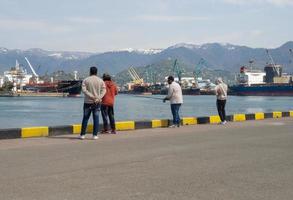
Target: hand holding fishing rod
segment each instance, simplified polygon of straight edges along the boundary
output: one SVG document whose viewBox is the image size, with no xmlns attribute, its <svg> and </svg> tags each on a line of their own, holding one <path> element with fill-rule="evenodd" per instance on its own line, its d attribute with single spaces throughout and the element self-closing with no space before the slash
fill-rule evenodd
<svg viewBox="0 0 293 200">
<path fill-rule="evenodd" d="M 164 103 L 168 100 L 170 100 L 170 99 L 166 97 L 163 99 L 163 103 Z"/>
</svg>

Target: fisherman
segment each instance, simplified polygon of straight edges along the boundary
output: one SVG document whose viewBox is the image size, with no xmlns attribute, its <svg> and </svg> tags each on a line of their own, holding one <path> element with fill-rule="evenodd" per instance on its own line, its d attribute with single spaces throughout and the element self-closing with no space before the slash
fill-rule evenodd
<svg viewBox="0 0 293 200">
<path fill-rule="evenodd" d="M 220 124 L 224 125 L 225 124 L 227 123 L 226 118 L 225 108 L 227 97 L 227 91 L 228 87 L 227 86 L 223 81 L 221 77 L 219 77 L 218 79 L 217 77 L 215 91 L 217 99 L 217 107 L 218 113 L 219 115 L 221 120 Z"/>
<path fill-rule="evenodd" d="M 181 122 L 179 114 L 179 110 L 183 102 L 182 90 L 180 85 L 174 81 L 174 77 L 173 76 L 169 76 L 167 80 L 167 81 L 169 85 L 168 92 L 167 96 L 163 99 L 163 102 L 167 101 L 165 100 L 170 100 L 171 107 L 171 111 L 173 116 L 173 123 L 170 127 L 169 125 L 170 128 L 180 127 L 180 122 Z"/>
<path fill-rule="evenodd" d="M 81 131 L 80 135 L 80 139 L 85 139 L 85 137 L 88 121 L 90 117 L 91 113 L 93 113 L 93 125 L 94 123 L 93 132 L 93 138 L 94 140 L 98 139 L 99 123 L 99 116 L 101 105 L 102 99 L 106 92 L 106 89 L 105 84 L 103 80 L 97 76 L 97 68 L 93 65 L 90 69 L 90 76 L 83 80 L 82 85 L 82 91 L 84 95 L 83 117 Z"/>
<path fill-rule="evenodd" d="M 108 74 L 103 74 L 103 80 L 106 86 L 106 93 L 103 98 L 102 101 L 101 110 L 103 121 L 103 125 L 104 129 L 103 129 L 102 133 L 109 133 L 116 134 L 115 122 L 114 115 L 114 110 L 113 106 L 114 106 L 115 97 L 118 93 L 117 87 L 115 83 L 111 80 L 111 76 Z M 109 132 L 108 123 L 108 117 L 109 119 L 111 129 L 111 132 Z"/>
</svg>

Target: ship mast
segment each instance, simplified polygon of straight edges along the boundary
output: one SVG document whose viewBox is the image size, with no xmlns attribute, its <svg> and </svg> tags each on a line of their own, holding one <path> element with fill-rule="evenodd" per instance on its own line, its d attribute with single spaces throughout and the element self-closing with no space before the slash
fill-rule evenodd
<svg viewBox="0 0 293 200">
<path fill-rule="evenodd" d="M 293 54 L 292 49 L 289 49 L 289 51 L 293 59 Z M 293 62 L 290 58 L 289 62 L 292 63 Z"/>
</svg>

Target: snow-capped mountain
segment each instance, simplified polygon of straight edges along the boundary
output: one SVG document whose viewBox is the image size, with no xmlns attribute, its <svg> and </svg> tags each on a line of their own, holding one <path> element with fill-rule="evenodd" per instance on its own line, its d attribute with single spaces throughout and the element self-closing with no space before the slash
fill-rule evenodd
<svg viewBox="0 0 293 200">
<path fill-rule="evenodd" d="M 258 67 L 262 69 L 268 60 L 265 48 L 253 48 L 225 43 L 210 43 L 198 45 L 192 44 L 181 43 L 169 47 L 165 49 L 132 49 L 132 48 L 115 51 L 100 53 L 74 52 L 62 51 L 48 51 L 40 49 L 18 50 L 11 50 L 4 48 L 0 48 L 0 75 L 4 71 L 15 65 L 16 58 L 22 64 L 26 66 L 25 56 L 29 59 L 33 66 L 38 66 L 40 74 L 47 72 L 53 72 L 59 70 L 63 70 L 69 72 L 76 70 L 88 75 L 88 68 L 93 65 L 98 66 L 100 73 L 106 72 L 115 74 L 126 69 L 130 66 L 134 66 L 139 67 L 149 65 L 160 62 L 164 60 L 177 59 L 182 63 L 192 67 L 196 66 L 200 59 L 204 58 L 212 69 L 222 69 L 237 72 L 240 66 L 247 64 L 252 58 Z M 293 49 L 293 42 L 288 42 L 283 45 L 274 49 L 269 50 L 276 63 L 284 65 L 284 71 L 289 73 L 293 71 L 293 55 L 289 53 L 289 49 Z"/>
</svg>

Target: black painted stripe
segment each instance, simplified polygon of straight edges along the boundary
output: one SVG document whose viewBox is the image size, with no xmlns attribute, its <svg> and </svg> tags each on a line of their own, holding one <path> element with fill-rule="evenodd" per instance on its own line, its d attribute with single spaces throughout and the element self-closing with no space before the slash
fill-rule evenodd
<svg viewBox="0 0 293 200">
<path fill-rule="evenodd" d="M 255 114 L 245 114 L 246 118 L 246 120 L 255 120 Z"/>
<path fill-rule="evenodd" d="M 150 121 L 135 121 L 135 129 L 141 129 L 152 128 L 152 122 Z"/>
<path fill-rule="evenodd" d="M 49 127 L 49 136 L 65 135 L 66 134 L 73 134 L 73 126 L 57 126 L 55 127 Z"/>
<path fill-rule="evenodd" d="M 233 123 L 234 117 L 233 115 L 229 115 L 227 116 L 226 117 L 226 121 L 232 121 Z"/>
<path fill-rule="evenodd" d="M 21 129 L 19 128 L 15 129 L 0 129 L 0 139 L 10 139 L 21 138 Z"/>
<path fill-rule="evenodd" d="M 198 125 L 199 124 L 206 124 L 210 123 L 210 117 L 201 117 L 197 118 Z"/>
<path fill-rule="evenodd" d="M 290 117 L 290 112 L 282 112 L 282 117 Z"/>
<path fill-rule="evenodd" d="M 273 113 L 264 113 L 264 118 L 273 118 Z"/>
</svg>

